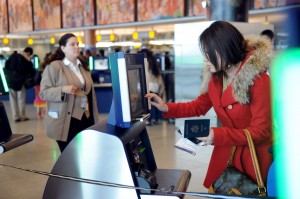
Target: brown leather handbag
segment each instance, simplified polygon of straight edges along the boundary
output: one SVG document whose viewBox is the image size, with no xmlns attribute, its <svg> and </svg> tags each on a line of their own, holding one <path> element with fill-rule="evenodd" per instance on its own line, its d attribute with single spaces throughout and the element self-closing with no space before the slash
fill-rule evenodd
<svg viewBox="0 0 300 199">
<path fill-rule="evenodd" d="M 219 178 L 212 184 L 208 190 L 209 193 L 222 194 L 246 195 L 259 196 L 266 196 L 266 189 L 262 180 L 261 173 L 259 166 L 255 149 L 253 141 L 250 132 L 246 129 L 243 130 L 247 138 L 252 160 L 254 166 L 257 182 L 252 181 L 247 175 L 239 171 L 231 165 L 234 155 L 236 148 L 236 146 L 233 147 L 231 151 L 229 160 L 225 169 Z"/>
</svg>

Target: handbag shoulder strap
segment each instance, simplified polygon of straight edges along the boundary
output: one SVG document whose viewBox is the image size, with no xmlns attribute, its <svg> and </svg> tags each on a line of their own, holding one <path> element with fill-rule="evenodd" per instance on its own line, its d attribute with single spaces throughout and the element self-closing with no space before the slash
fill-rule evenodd
<svg viewBox="0 0 300 199">
<path fill-rule="evenodd" d="M 257 180 L 257 183 L 260 190 L 259 189 L 260 194 L 262 192 L 266 192 L 266 191 L 263 180 L 262 181 L 261 173 L 258 162 L 257 156 L 254 145 L 251 135 L 249 131 L 250 130 L 244 129 L 244 132 L 247 138 L 250 151 L 253 164 Z"/>
<path fill-rule="evenodd" d="M 248 144 L 250 151 L 251 157 L 253 164 L 255 172 L 256 178 L 257 178 L 257 182 L 259 190 L 258 190 L 261 195 L 262 193 L 262 195 L 266 193 L 266 191 L 263 180 L 262 181 L 261 173 L 258 162 L 256 151 L 254 145 L 253 140 L 249 131 L 250 130 L 244 129 L 243 130 L 246 136 L 248 143 Z M 227 166 L 230 166 L 232 163 L 234 155 L 236 150 L 236 146 L 233 146 L 230 153 L 229 159 L 227 163 Z"/>
<path fill-rule="evenodd" d="M 230 166 L 232 163 L 235 151 L 236 151 L 236 146 L 233 146 L 230 153 L 229 159 L 227 163 L 227 166 Z"/>
</svg>

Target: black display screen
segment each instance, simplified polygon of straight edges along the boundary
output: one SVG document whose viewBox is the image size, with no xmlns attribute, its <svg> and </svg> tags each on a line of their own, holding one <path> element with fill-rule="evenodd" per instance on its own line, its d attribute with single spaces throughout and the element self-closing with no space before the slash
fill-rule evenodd
<svg viewBox="0 0 300 199">
<path fill-rule="evenodd" d="M 141 114 L 143 114 L 145 109 L 144 104 L 144 96 L 142 92 L 142 85 L 143 87 L 141 80 L 141 68 L 139 68 L 143 66 L 138 66 L 135 68 L 130 69 L 127 71 L 128 75 L 128 83 L 130 100 L 131 116 L 132 118 L 136 118 Z"/>
</svg>

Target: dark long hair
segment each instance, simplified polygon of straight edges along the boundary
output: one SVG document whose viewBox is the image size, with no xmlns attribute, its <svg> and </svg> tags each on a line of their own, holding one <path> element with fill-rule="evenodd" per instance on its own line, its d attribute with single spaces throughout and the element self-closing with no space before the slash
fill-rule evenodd
<svg viewBox="0 0 300 199">
<path fill-rule="evenodd" d="M 216 21 L 209 26 L 199 37 L 199 44 L 202 52 L 208 59 L 212 63 L 216 70 L 222 73 L 227 70 L 230 65 L 235 65 L 240 62 L 244 60 L 248 52 L 247 48 L 247 44 L 243 36 L 234 26 L 227 22 L 223 21 Z M 221 61 L 219 64 L 217 56 L 220 56 Z"/>
<path fill-rule="evenodd" d="M 153 54 L 150 50 L 146 49 L 142 49 L 141 51 L 142 53 L 146 53 L 147 59 L 147 60 L 149 63 L 149 68 L 154 76 L 157 77 L 161 74 L 161 72 L 157 61 Z"/>
<path fill-rule="evenodd" d="M 41 70 L 44 70 L 46 66 L 50 64 L 51 61 L 50 61 L 52 57 L 53 53 L 52 55 L 52 52 L 50 52 L 46 53 L 46 54 L 43 61 L 41 65 Z"/>
<path fill-rule="evenodd" d="M 63 60 L 65 57 L 65 55 L 61 48 L 61 46 L 66 46 L 67 42 L 68 42 L 69 38 L 73 37 L 77 37 L 73 34 L 71 33 L 67 33 L 65 34 L 60 38 L 59 42 L 59 46 L 51 58 L 50 62 L 57 60 Z M 89 69 L 87 61 L 83 59 L 80 57 L 77 58 L 80 60 L 80 61 L 82 65 L 85 70 L 89 71 Z"/>
</svg>

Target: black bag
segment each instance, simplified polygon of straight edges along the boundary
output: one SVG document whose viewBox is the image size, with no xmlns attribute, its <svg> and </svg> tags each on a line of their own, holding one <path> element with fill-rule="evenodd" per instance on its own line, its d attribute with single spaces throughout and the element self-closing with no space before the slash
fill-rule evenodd
<svg viewBox="0 0 300 199">
<path fill-rule="evenodd" d="M 224 194 L 247 195 L 262 196 L 266 196 L 266 191 L 261 175 L 254 146 L 250 133 L 247 129 L 244 129 L 248 142 L 255 171 L 257 179 L 257 183 L 252 181 L 249 177 L 235 168 L 231 166 L 231 165 L 236 148 L 237 147 L 233 147 L 230 156 L 227 166 L 221 175 L 210 187 L 208 191 L 210 193 Z"/>
<path fill-rule="evenodd" d="M 25 83 L 24 84 L 26 89 L 28 89 L 34 87 L 36 85 L 35 78 L 32 76 L 28 76 L 27 78 L 26 76 Z"/>
</svg>

